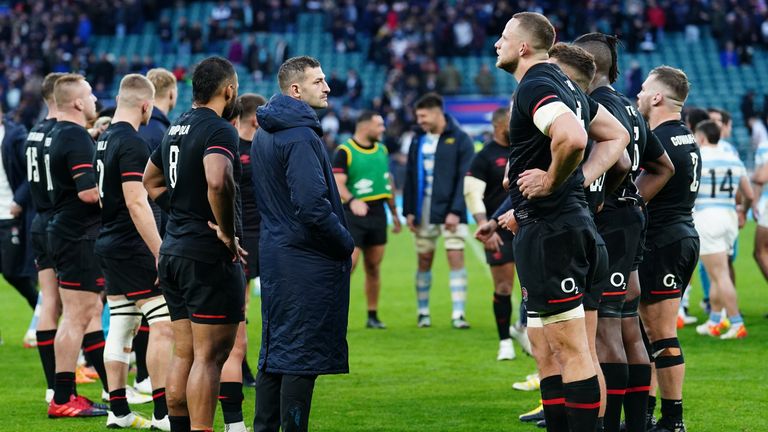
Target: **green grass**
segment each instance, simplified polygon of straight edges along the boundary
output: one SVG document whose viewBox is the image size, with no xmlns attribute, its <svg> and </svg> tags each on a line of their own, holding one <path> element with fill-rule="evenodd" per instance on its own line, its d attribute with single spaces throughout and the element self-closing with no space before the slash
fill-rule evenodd
<svg viewBox="0 0 768 432">
<path fill-rule="evenodd" d="M 353 276 L 349 333 L 350 375 L 321 377 L 317 382 L 311 417 L 311 430 L 323 431 L 535 431 L 535 427 L 518 423 L 517 415 L 533 407 L 538 401 L 538 394 L 513 391 L 510 384 L 534 370 L 533 360 L 519 352 L 516 361 L 496 362 L 497 340 L 491 305 L 492 282 L 478 249 L 467 248 L 466 260 L 469 277 L 468 319 L 473 326 L 468 332 L 450 329 L 450 296 L 447 284 L 447 265 L 441 248 L 435 263 L 432 298 L 433 328 L 417 329 L 415 325 L 415 296 L 413 283 L 416 260 L 411 234 L 392 235 L 384 262 L 380 316 L 390 328 L 381 332 L 364 329 L 365 311 L 361 272 Z M 738 287 L 741 305 L 749 330 L 749 338 L 739 341 L 719 341 L 697 336 L 692 326 L 682 329 L 680 336 L 686 357 L 685 416 L 689 430 L 696 432 L 721 431 L 767 431 L 768 423 L 764 410 L 768 405 L 768 367 L 764 364 L 768 350 L 768 321 L 762 316 L 768 311 L 766 285 L 751 257 L 754 229 L 754 223 L 743 230 L 737 263 Z M 31 314 L 19 295 L 5 284 L 0 284 L 0 330 L 6 343 L 0 349 L 0 417 L 3 431 L 99 431 L 104 429 L 104 419 L 76 419 L 48 420 L 43 400 L 44 382 L 36 350 L 21 348 L 21 340 Z M 251 364 L 255 364 L 258 354 L 260 316 L 257 299 L 251 305 L 249 331 Z M 244 407 L 246 423 L 253 419 L 254 390 L 246 389 Z M 698 305 L 702 293 L 696 284 L 691 301 L 691 312 L 704 319 Z M 78 387 L 81 393 L 95 399 L 101 390 L 97 383 Z M 138 407 L 140 412 L 151 413 L 151 404 Z M 217 415 L 217 430 L 223 430 L 220 411 Z"/>
</svg>

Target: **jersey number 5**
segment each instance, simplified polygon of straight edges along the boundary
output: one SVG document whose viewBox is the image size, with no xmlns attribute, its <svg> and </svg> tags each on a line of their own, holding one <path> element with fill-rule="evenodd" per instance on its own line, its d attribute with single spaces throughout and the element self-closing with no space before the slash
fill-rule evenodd
<svg viewBox="0 0 768 432">
<path fill-rule="evenodd" d="M 169 176 L 170 186 L 174 189 L 177 181 L 177 175 L 178 169 L 177 169 L 179 153 L 180 149 L 177 145 L 171 145 L 169 149 Z"/>
</svg>

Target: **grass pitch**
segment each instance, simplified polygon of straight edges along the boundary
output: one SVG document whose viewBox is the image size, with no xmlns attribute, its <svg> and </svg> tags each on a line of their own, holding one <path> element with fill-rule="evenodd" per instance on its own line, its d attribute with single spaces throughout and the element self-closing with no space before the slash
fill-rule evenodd
<svg viewBox="0 0 768 432">
<path fill-rule="evenodd" d="M 495 357 L 498 344 L 491 305 L 492 283 L 479 247 L 468 247 L 465 258 L 469 277 L 467 318 L 472 325 L 471 330 L 461 331 L 450 329 L 450 297 L 447 266 L 442 248 L 438 250 L 433 271 L 432 308 L 433 328 L 416 329 L 414 277 L 416 258 L 410 232 L 391 236 L 383 266 L 380 317 L 389 327 L 384 331 L 364 329 L 366 315 L 361 268 L 353 275 L 349 333 L 350 375 L 319 377 L 315 391 L 310 426 L 312 431 L 536 431 L 535 426 L 519 423 L 517 415 L 534 407 L 538 400 L 538 392 L 526 393 L 512 390 L 511 383 L 534 371 L 534 362 L 517 348 L 518 357 L 515 361 L 497 362 Z M 739 299 L 749 333 L 746 340 L 720 341 L 696 335 L 692 326 L 679 331 L 687 366 L 684 394 L 686 423 L 691 432 L 739 431 L 768 432 L 768 367 L 764 364 L 768 353 L 768 320 L 762 316 L 768 312 L 768 287 L 751 257 L 755 225 L 751 224 L 742 231 L 736 264 Z M 36 350 L 22 348 L 21 341 L 32 313 L 19 295 L 5 283 L 0 283 L 0 329 L 4 343 L 0 348 L 0 417 L 3 431 L 100 431 L 105 429 L 105 418 L 48 420 L 44 400 L 44 379 Z M 260 336 L 259 301 L 252 299 L 249 315 L 249 358 L 253 366 L 257 361 Z M 247 425 L 254 418 L 254 390 L 245 388 L 244 413 Z M 701 320 L 706 319 L 698 306 L 702 294 L 696 282 L 691 298 L 691 312 Z M 79 385 L 79 392 L 93 399 L 100 395 L 100 384 Z M 150 416 L 152 408 L 150 404 L 133 408 Z M 220 410 L 217 414 L 216 430 L 223 430 Z M 515 316 L 520 295 L 515 292 Z"/>
</svg>

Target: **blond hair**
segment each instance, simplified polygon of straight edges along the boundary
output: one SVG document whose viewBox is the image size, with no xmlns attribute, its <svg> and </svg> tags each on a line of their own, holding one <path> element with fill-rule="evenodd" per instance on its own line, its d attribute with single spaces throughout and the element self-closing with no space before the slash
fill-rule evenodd
<svg viewBox="0 0 768 432">
<path fill-rule="evenodd" d="M 130 107 L 135 107 L 140 106 L 145 100 L 153 100 L 155 95 L 155 88 L 151 81 L 142 75 L 133 73 L 124 76 L 120 83 L 118 98 L 118 105 Z"/>
<path fill-rule="evenodd" d="M 146 77 L 154 85 L 155 91 L 155 96 L 159 98 L 167 96 L 171 89 L 175 88 L 177 84 L 176 77 L 169 70 L 162 68 L 154 68 L 147 72 Z"/>
<path fill-rule="evenodd" d="M 56 103 L 57 109 L 63 109 L 68 105 L 72 104 L 79 96 L 77 93 L 78 88 L 80 87 L 80 83 L 85 81 L 85 77 L 79 74 L 69 73 L 63 75 L 56 80 L 54 85 L 53 92 L 54 98 Z"/>
</svg>

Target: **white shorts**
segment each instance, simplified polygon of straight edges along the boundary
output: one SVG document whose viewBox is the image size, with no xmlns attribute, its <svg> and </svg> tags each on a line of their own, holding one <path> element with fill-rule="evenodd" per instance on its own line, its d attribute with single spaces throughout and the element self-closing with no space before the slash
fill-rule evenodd
<svg viewBox="0 0 768 432">
<path fill-rule="evenodd" d="M 465 245 L 465 240 L 468 235 L 468 226 L 465 224 L 459 224 L 454 232 L 448 231 L 444 225 L 429 224 L 419 226 L 415 239 L 417 253 L 425 253 L 435 251 L 438 237 L 443 236 L 446 250 L 463 250 Z"/>
<path fill-rule="evenodd" d="M 735 210 L 712 208 L 700 211 L 694 212 L 694 220 L 696 229 L 700 237 L 700 255 L 707 255 L 719 253 L 733 254 L 733 246 L 738 236 L 738 218 Z"/>
</svg>

